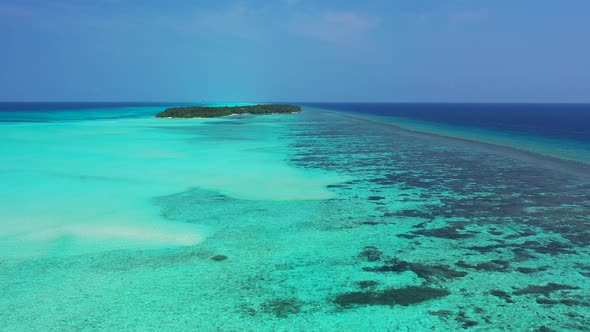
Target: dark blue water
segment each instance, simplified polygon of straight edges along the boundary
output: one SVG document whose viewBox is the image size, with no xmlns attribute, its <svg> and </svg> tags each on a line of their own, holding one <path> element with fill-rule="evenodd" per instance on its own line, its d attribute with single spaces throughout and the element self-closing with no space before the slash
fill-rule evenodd
<svg viewBox="0 0 590 332">
<path fill-rule="evenodd" d="M 107 119 L 128 118 L 144 117 L 151 116 L 159 111 L 163 108 L 182 104 L 180 103 L 157 103 L 135 102 L 0 102 L 0 122 L 52 122 Z"/>
<path fill-rule="evenodd" d="M 152 107 L 172 105 L 169 103 L 157 103 L 135 102 L 0 102 L 0 112 L 21 111 L 46 111 L 69 110 L 81 110 L 105 108 L 116 108 L 139 107 L 147 107 L 154 106 Z"/>
<path fill-rule="evenodd" d="M 306 106 L 376 115 L 402 117 L 418 120 L 429 121 L 454 125 L 524 133 L 556 138 L 566 138 L 590 143 L 590 104 L 439 104 L 417 103 L 305 103 L 301 106 Z"/>
</svg>

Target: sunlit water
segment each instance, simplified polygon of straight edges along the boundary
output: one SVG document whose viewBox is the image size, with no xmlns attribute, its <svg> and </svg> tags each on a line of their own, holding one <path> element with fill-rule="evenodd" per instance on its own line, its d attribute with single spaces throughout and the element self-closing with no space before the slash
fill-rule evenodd
<svg viewBox="0 0 590 332">
<path fill-rule="evenodd" d="M 120 119 L 121 108 L 81 112 L 4 113 L 0 127 L 0 277 L 0 328 L 4 330 L 211 330 L 234 331 L 315 330 L 385 331 L 456 330 L 514 331 L 587 330 L 590 325 L 590 185 L 585 166 L 509 149 L 408 131 L 371 117 L 306 109 L 302 114 L 181 120 L 152 118 L 161 107 L 124 109 L 128 117 Z"/>
</svg>

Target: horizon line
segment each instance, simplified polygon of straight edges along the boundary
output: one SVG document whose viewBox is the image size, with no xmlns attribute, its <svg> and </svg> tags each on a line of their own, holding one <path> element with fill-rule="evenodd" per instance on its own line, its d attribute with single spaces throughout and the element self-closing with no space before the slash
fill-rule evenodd
<svg viewBox="0 0 590 332">
<path fill-rule="evenodd" d="M 295 103 L 313 103 L 346 104 L 428 104 L 492 104 L 507 105 L 512 104 L 545 105 L 590 105 L 590 101 L 584 102 L 550 101 L 550 102 L 518 101 L 294 101 L 285 100 L 281 101 L 209 101 L 205 103 Z M 0 100 L 0 104 L 13 103 L 102 103 L 106 104 L 123 103 L 165 104 L 172 104 L 177 103 L 182 104 L 199 103 L 203 103 L 203 101 L 139 101 L 135 100 L 127 101 L 44 101 L 40 100 L 30 101 L 4 101 Z"/>
</svg>

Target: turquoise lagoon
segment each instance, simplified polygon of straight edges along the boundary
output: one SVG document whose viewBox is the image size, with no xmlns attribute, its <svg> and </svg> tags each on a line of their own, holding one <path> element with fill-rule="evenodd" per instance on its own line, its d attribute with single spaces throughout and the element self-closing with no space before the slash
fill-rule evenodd
<svg viewBox="0 0 590 332">
<path fill-rule="evenodd" d="M 590 327 L 590 183 L 579 163 L 571 173 L 569 164 L 524 152 L 489 149 L 486 145 L 404 130 L 390 121 L 312 109 L 294 115 L 240 116 L 217 119 L 157 119 L 152 116 L 163 107 L 100 108 L 0 113 L 0 184 L 0 329 L 9 331 L 120 330 L 281 331 L 440 331 L 463 330 L 504 331 L 580 331 Z"/>
</svg>

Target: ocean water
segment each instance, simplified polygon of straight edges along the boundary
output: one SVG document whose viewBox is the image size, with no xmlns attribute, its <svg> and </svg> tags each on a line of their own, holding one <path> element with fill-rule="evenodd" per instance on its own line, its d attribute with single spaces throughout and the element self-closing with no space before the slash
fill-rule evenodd
<svg viewBox="0 0 590 332">
<path fill-rule="evenodd" d="M 307 105 L 299 115 L 239 116 L 216 119 L 157 119 L 152 116 L 167 105 L 141 104 L 29 105 L 1 104 L 0 109 L 0 270 L 0 329 L 10 331 L 129 330 L 272 331 L 551 331 L 585 331 L 590 325 L 590 183 L 585 151 L 589 148 L 581 126 L 575 135 L 551 134 L 541 123 L 526 131 L 508 124 L 503 128 L 473 123 L 427 119 L 392 111 L 400 105 L 381 106 L 379 113 L 364 105 Z M 567 147 L 569 159 L 554 143 Z M 447 113 L 449 104 L 438 109 Z"/>
<path fill-rule="evenodd" d="M 437 134 L 448 137 L 452 137 L 500 145 L 565 159 L 590 163 L 590 127 L 586 124 L 590 123 L 590 104 L 454 104 L 376 103 L 307 103 L 306 106 L 316 109 L 335 110 L 396 125 L 406 129 Z"/>
</svg>

